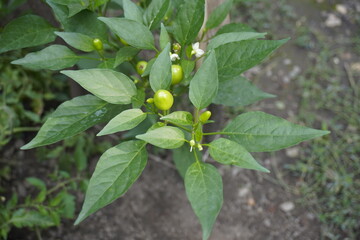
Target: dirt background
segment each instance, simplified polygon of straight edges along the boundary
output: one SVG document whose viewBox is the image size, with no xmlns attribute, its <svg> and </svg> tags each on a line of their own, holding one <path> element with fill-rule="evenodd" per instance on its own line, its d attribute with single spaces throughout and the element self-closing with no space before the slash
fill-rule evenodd
<svg viewBox="0 0 360 240">
<path fill-rule="evenodd" d="M 311 209 L 304 208 L 294 186 L 299 179 L 286 170 L 286 164 L 297 162 L 302 147 L 306 147 L 306 143 L 300 146 L 270 154 L 256 154 L 256 159 L 272 172 L 269 175 L 253 171 L 224 166 L 218 166 L 223 178 L 224 188 L 224 204 L 213 229 L 211 240 L 239 240 L 320 239 L 320 225 Z M 124 196 L 91 216 L 78 226 L 73 226 L 70 221 L 58 228 L 53 228 L 43 232 L 43 239 L 57 240 L 142 240 L 185 239 L 194 240 L 201 239 L 201 228 L 187 200 L 183 183 L 171 160 L 171 155 L 165 155 L 160 159 L 152 156 L 141 177 Z M 300 25 L 305 25 L 321 33 L 325 37 L 334 39 L 334 44 L 353 37 L 355 26 L 345 13 L 344 14 L 335 9 L 334 5 L 341 2 L 347 9 L 351 9 L 360 14 L 360 3 L 356 1 L 329 1 L 291 0 L 287 1 L 273 0 L 274 6 L 270 9 L 263 9 L 263 11 L 271 11 L 269 22 L 273 38 L 278 39 L 290 36 L 292 39 L 284 46 L 280 48 L 274 56 L 259 67 L 254 68 L 246 73 L 262 90 L 277 95 L 277 98 L 263 101 L 250 107 L 254 110 L 259 110 L 279 116 L 295 122 L 301 92 L 295 79 L 312 63 L 311 54 L 317 54 L 315 49 L 300 48 L 295 42 L 298 37 L 294 29 Z M 34 169 L 32 161 L 25 162 L 32 156 L 31 152 L 12 151 L 13 156 L 24 160 L 21 169 Z M 36 174 L 20 169 L 17 173 L 20 179 L 25 178 L 24 173 L 38 175 L 46 174 L 48 167 L 47 163 L 37 163 Z M 9 239 L 36 239 L 31 233 L 13 231 Z M 355 57 L 349 52 L 338 57 L 334 63 L 341 61 L 353 62 Z M 295 17 L 287 18 L 280 5 L 284 3 L 290 6 Z M 233 18 L 244 20 L 241 15 L 241 9 L 233 11 Z M 329 22 L 329 17 L 332 13 L 336 17 L 335 22 Z M 84 197 L 79 195 L 78 212 Z M 15 149 L 24 143 L 19 141 L 14 145 Z M 319 114 L 319 119 L 332 116 Z M 341 21 L 340 25 L 336 26 L 336 19 Z M 97 159 L 92 159 L 93 168 Z"/>
</svg>

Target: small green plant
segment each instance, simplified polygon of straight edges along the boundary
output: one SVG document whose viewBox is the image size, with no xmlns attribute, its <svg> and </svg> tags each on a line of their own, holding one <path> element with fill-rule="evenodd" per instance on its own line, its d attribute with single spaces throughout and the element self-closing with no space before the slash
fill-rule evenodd
<svg viewBox="0 0 360 240">
<path fill-rule="evenodd" d="M 55 148 L 39 148 L 36 155 L 38 161 L 43 162 L 54 158 L 58 164 L 53 168 L 55 169 L 46 176 L 46 181 L 36 177 L 30 177 L 26 178 L 26 182 L 31 186 L 26 188 L 30 193 L 24 198 L 17 193 L 9 190 L 6 183 L 11 180 L 10 176 L 12 171 L 15 171 L 15 167 L 8 165 L 0 169 L 0 200 L 5 203 L 0 205 L 0 238 L 6 239 L 12 228 L 27 228 L 34 231 L 39 239 L 41 239 L 41 230 L 55 226 L 59 226 L 64 219 L 74 219 L 76 202 L 75 193 L 80 191 L 85 192 L 89 180 L 86 171 L 89 157 L 102 152 L 107 148 L 110 143 L 106 141 L 99 143 L 94 140 L 94 134 L 89 134 L 81 133 L 76 136 L 65 139 L 62 144 L 58 144 Z M 13 197 L 6 199 L 7 195 Z"/>
<path fill-rule="evenodd" d="M 212 13 L 204 24 L 205 0 L 166 0 L 140 1 L 138 5 L 129 0 L 112 2 L 121 4 L 125 17 L 108 17 L 106 11 L 110 6 L 109 1 L 96 0 L 74 4 L 67 1 L 47 0 L 62 26 L 62 31 L 58 31 L 38 16 L 28 15 L 16 19 L 7 25 L 0 36 L 1 43 L 0 52 L 50 43 L 59 35 L 68 45 L 82 52 L 75 52 L 63 45 L 52 45 L 12 62 L 35 70 L 40 69 L 61 70 L 75 65 L 84 66 L 78 62 L 85 59 L 94 61 L 95 67 L 61 71 L 91 93 L 65 102 L 49 117 L 34 139 L 21 149 L 28 149 L 48 145 L 75 135 L 99 123 L 108 123 L 97 135 L 106 135 L 128 130 L 127 140 L 109 149 L 102 155 L 90 180 L 83 206 L 75 224 L 79 224 L 90 215 L 123 195 L 140 176 L 147 163 L 148 144 L 165 149 L 173 149 L 180 173 L 184 178 L 187 197 L 202 226 L 203 239 L 208 239 L 223 203 L 223 189 L 221 176 L 214 166 L 202 160 L 201 152 L 206 147 L 214 160 L 222 164 L 267 172 L 252 156 L 250 152 L 276 151 L 325 134 L 330 132 L 307 128 L 263 112 L 248 112 L 235 117 L 221 132 L 204 132 L 203 126 L 212 123 L 210 116 L 218 113 L 205 110 L 212 103 L 234 106 L 242 106 L 273 96 L 261 91 L 240 74 L 261 62 L 288 40 L 262 40 L 266 34 L 246 30 L 243 24 L 231 24 L 223 26 L 211 40 L 204 40 L 207 31 L 220 25 L 230 10 L 234 1 L 227 0 Z M 142 51 L 156 55 L 145 64 L 138 64 L 138 54 Z M 206 135 L 220 135 L 221 137 L 211 142 L 203 141 Z M 137 70 L 138 76 L 125 74 L 127 66 L 129 62 L 133 73 Z M 188 102 L 186 109 L 177 109 L 178 103 Z M 155 45 L 154 34 L 160 33 L 159 42 Z M 208 42 L 207 49 L 201 49 L 199 43 Z M 173 65 L 180 66 L 178 72 L 172 71 Z M 195 63 L 200 61 L 202 65 L 195 70 Z M 155 121 L 149 128 L 148 121 Z M 16 38 L 20 41 L 10 41 Z"/>
<path fill-rule="evenodd" d="M 32 127 L 42 122 L 44 116 L 47 112 L 46 105 L 49 103 L 58 104 L 63 101 L 68 99 L 67 95 L 63 93 L 67 88 L 64 78 L 62 79 L 52 77 L 48 72 L 35 72 L 24 69 L 23 67 L 9 64 L 11 61 L 21 56 L 19 52 L 15 52 L 11 55 L 7 54 L 0 56 L 0 89 L 1 93 L 0 102 L 0 149 L 18 134 L 22 132 L 33 131 L 38 131 L 38 127 Z"/>
</svg>

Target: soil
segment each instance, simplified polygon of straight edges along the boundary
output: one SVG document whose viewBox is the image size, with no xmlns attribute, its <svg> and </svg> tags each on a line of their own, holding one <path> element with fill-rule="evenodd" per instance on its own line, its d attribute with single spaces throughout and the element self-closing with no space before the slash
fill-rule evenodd
<svg viewBox="0 0 360 240">
<path fill-rule="evenodd" d="M 296 185 L 297 178 L 289 173 L 284 166 L 297 160 L 299 147 L 289 149 L 270 154 L 255 154 L 256 159 L 271 171 L 270 175 L 253 171 L 224 166 L 217 166 L 223 178 L 224 188 L 224 205 L 214 226 L 210 240 L 239 240 L 320 239 L 320 225 L 311 209 L 304 208 L 299 202 L 300 197 L 290 186 Z M 171 161 L 171 156 L 167 155 L 161 161 L 150 158 L 148 164 L 140 178 L 124 196 L 91 216 L 78 226 L 73 226 L 71 222 L 65 222 L 60 228 L 53 228 L 43 233 L 43 239 L 56 240 L 144 240 L 187 239 L 192 240 L 201 239 L 201 228 L 194 214 L 186 197 L 182 179 L 178 174 Z M 292 30 L 280 25 L 278 31 L 274 33 L 277 39 L 288 36 L 293 36 L 292 40 L 283 47 L 266 63 L 247 72 L 247 76 L 255 81 L 262 90 L 277 95 L 276 99 L 266 100 L 250 107 L 255 110 L 259 110 L 294 121 L 300 98 L 298 86 L 294 80 L 300 74 L 311 64 L 308 55 L 312 49 L 299 48 L 295 43 L 296 36 Z M 325 25 L 326 15 L 331 12 L 340 15 L 332 8 L 323 8 L 324 5 L 308 0 L 291 0 L 286 3 L 293 8 L 296 16 L 302 16 L 303 24 L 322 32 L 323 35 L 330 38 L 336 35 L 345 39 L 349 38 L 349 32 L 353 31 L 354 24 L 340 14 L 342 21 L 342 26 L 329 28 Z M 32 233 L 18 235 L 19 231 L 15 229 L 10 236 L 10 240 L 27 239 L 36 239 Z M 358 4 L 356 0 L 343 3 L 349 7 Z M 83 200 L 83 195 L 78 198 L 78 211 Z M 287 25 L 296 25 L 298 21 L 294 19 Z"/>
</svg>

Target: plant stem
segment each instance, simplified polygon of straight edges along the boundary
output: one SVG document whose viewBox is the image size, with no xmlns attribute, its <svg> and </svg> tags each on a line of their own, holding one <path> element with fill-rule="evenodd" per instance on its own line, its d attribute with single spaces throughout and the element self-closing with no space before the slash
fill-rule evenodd
<svg viewBox="0 0 360 240">
<path fill-rule="evenodd" d="M 196 151 L 196 149 L 193 150 L 195 158 L 197 162 L 201 162 L 200 161 L 198 158 Z"/>
<path fill-rule="evenodd" d="M 14 133 L 25 132 L 33 131 L 37 131 L 41 128 L 37 127 L 17 127 L 19 128 L 14 128 L 12 132 Z"/>
<path fill-rule="evenodd" d="M 42 240 L 41 233 L 38 227 L 35 228 L 36 235 L 38 240 Z"/>
<path fill-rule="evenodd" d="M 59 188 L 63 187 L 68 184 L 75 181 L 79 181 L 83 179 L 82 178 L 76 177 L 74 178 L 72 178 L 65 181 L 61 183 L 60 183 L 52 188 L 47 192 L 47 195 L 49 195 L 59 189 Z"/>
</svg>

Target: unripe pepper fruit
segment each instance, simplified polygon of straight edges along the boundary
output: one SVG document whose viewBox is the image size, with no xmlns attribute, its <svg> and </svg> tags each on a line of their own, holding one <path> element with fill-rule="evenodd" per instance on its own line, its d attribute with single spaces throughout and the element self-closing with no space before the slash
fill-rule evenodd
<svg viewBox="0 0 360 240">
<path fill-rule="evenodd" d="M 206 123 L 211 116 L 211 112 L 210 111 L 206 111 L 202 113 L 199 118 L 200 122 L 204 124 L 205 123 Z"/>
<path fill-rule="evenodd" d="M 170 84 L 174 85 L 177 84 L 181 82 L 183 78 L 183 70 L 181 66 L 179 65 L 175 65 L 175 64 L 171 66 L 172 78 L 172 83 Z"/>
<path fill-rule="evenodd" d="M 101 40 L 97 38 L 93 39 L 93 44 L 94 48 L 98 51 L 102 51 L 103 49 L 103 44 Z"/>
<path fill-rule="evenodd" d="M 136 65 L 136 70 L 139 75 L 142 75 L 144 72 L 147 66 L 147 62 L 145 61 L 139 61 Z"/>
<path fill-rule="evenodd" d="M 173 105 L 174 99 L 172 95 L 169 91 L 165 90 L 158 90 L 154 95 L 154 103 L 157 108 L 161 110 L 169 110 L 172 106 Z"/>
</svg>

